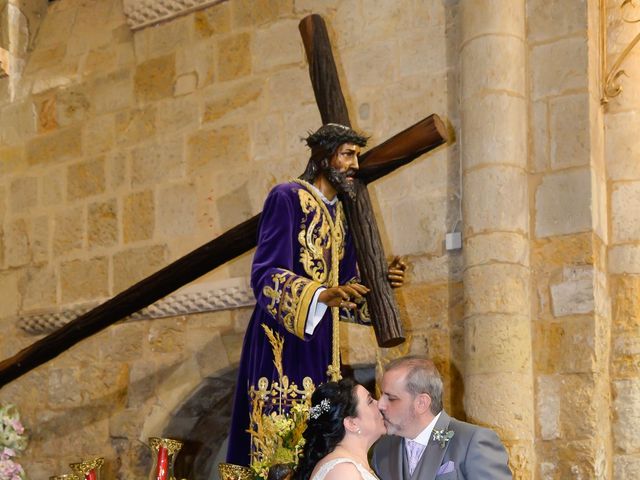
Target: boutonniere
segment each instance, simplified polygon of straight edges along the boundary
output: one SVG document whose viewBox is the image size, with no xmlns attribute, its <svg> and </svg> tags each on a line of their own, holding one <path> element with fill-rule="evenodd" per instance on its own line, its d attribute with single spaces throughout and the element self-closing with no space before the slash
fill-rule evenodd
<svg viewBox="0 0 640 480">
<path fill-rule="evenodd" d="M 447 430 L 439 429 L 441 430 L 433 429 L 432 439 L 439 443 L 441 448 L 445 448 L 450 439 L 454 436 L 454 430 Z"/>
</svg>

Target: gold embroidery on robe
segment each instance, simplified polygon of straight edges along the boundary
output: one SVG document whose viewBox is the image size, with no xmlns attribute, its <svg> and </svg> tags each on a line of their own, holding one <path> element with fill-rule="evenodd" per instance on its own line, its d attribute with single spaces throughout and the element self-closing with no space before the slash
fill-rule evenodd
<svg viewBox="0 0 640 480">
<path fill-rule="evenodd" d="M 273 284 L 273 288 L 267 284 L 263 288 L 263 293 L 266 297 L 271 299 L 270 304 L 266 307 L 268 312 L 275 318 L 276 318 L 278 310 L 278 306 L 281 300 L 282 290 L 287 277 L 287 273 L 276 273 L 271 276 L 271 280 Z"/>
<path fill-rule="evenodd" d="M 325 285 L 332 285 L 336 283 L 338 272 L 333 272 L 327 265 L 331 258 L 331 248 L 337 248 L 338 259 L 341 260 L 344 256 L 344 228 L 342 204 L 338 203 L 336 210 L 335 224 L 323 211 L 316 198 L 306 189 L 300 188 L 298 192 L 301 207 L 303 214 L 300 230 L 298 234 L 298 240 L 300 244 L 300 262 L 311 279 Z M 335 240 L 335 245 L 333 245 L 332 234 Z"/>
</svg>

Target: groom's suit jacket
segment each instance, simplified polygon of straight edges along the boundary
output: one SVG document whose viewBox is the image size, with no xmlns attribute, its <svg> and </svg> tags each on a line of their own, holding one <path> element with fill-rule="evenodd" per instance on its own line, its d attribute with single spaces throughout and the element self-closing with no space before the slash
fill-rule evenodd
<svg viewBox="0 0 640 480">
<path fill-rule="evenodd" d="M 409 474 L 407 457 L 403 437 L 392 435 L 383 436 L 373 447 L 372 466 L 381 480 L 512 480 L 512 474 L 508 466 L 508 455 L 497 435 L 491 430 L 453 419 L 443 411 L 436 423 L 434 431 L 454 431 L 451 439 L 443 445 L 433 439 L 433 433 L 412 476 Z"/>
</svg>

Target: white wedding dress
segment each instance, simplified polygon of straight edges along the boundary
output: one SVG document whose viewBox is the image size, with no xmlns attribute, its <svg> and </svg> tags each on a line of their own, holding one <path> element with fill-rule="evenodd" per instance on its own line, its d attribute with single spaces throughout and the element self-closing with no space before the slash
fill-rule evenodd
<svg viewBox="0 0 640 480">
<path fill-rule="evenodd" d="M 312 476 L 310 480 L 324 480 L 325 476 L 337 465 L 341 463 L 352 463 L 356 467 L 360 474 L 363 480 L 380 480 L 367 469 L 355 461 L 349 458 L 336 458 L 322 465 L 315 475 Z"/>
</svg>

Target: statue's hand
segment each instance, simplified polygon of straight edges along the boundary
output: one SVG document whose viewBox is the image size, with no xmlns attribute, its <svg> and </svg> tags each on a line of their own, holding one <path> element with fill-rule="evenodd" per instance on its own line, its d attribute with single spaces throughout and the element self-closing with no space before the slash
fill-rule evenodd
<svg viewBox="0 0 640 480">
<path fill-rule="evenodd" d="M 403 258 L 396 256 L 389 265 L 388 279 L 392 288 L 396 288 L 400 287 L 404 284 L 407 265 Z"/>
<path fill-rule="evenodd" d="M 330 307 L 337 307 L 353 309 L 357 307 L 356 301 L 361 301 L 365 295 L 369 292 L 369 288 L 357 283 L 351 283 L 349 284 L 328 288 L 320 293 L 318 300 Z"/>
</svg>

